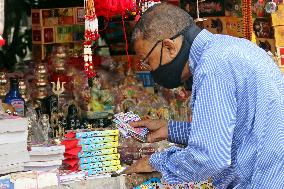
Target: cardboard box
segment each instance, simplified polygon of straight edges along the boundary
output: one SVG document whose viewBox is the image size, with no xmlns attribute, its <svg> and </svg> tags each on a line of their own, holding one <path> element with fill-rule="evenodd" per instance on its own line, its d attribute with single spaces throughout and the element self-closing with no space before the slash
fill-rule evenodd
<svg viewBox="0 0 284 189">
<path fill-rule="evenodd" d="M 47 44 L 54 43 L 55 41 L 55 34 L 54 27 L 44 27 L 36 26 L 32 28 L 32 43 L 35 44 Z"/>
<path fill-rule="evenodd" d="M 211 32 L 215 34 L 223 34 L 227 33 L 225 31 L 224 21 L 225 17 L 210 17 L 206 18 L 208 20 L 203 21 L 203 25 L 204 29 L 206 29 Z"/>
<path fill-rule="evenodd" d="M 33 60 L 36 62 L 40 62 L 43 58 L 44 54 L 43 49 L 43 45 L 33 45 L 32 48 L 32 52 Z"/>
<path fill-rule="evenodd" d="M 226 31 L 225 31 L 227 35 L 229 35 L 237 37 L 244 37 L 243 32 L 243 23 L 242 18 L 236 17 L 226 17 L 224 21 L 224 26 L 226 29 Z"/>
<path fill-rule="evenodd" d="M 85 29 L 84 25 L 74 25 L 73 28 L 73 41 L 83 41 L 84 39 L 84 35 Z"/>
<path fill-rule="evenodd" d="M 281 56 L 284 56 L 284 47 L 277 47 L 277 54 Z"/>
<path fill-rule="evenodd" d="M 276 49 L 275 43 L 275 39 L 261 38 L 257 38 L 256 41 L 257 45 L 267 51 L 269 51 L 273 53 L 274 54 L 275 54 L 277 50 Z"/>
<path fill-rule="evenodd" d="M 72 8 L 58 8 L 60 9 L 55 9 L 55 11 L 58 17 L 58 25 L 70 25 L 75 24 L 75 16 L 74 9 Z"/>
<path fill-rule="evenodd" d="M 273 27 L 274 26 L 283 26 L 284 24 L 284 4 L 279 4 L 278 6 L 278 10 L 274 13 L 271 14 L 272 20 Z"/>
<path fill-rule="evenodd" d="M 53 26 L 54 26 L 58 25 L 58 19 L 56 11 L 53 9 L 43 9 L 41 10 L 42 20 L 42 26 L 48 27 Z"/>
<path fill-rule="evenodd" d="M 34 27 L 36 26 L 32 27 L 32 43 L 35 44 L 42 44 L 42 28 L 40 26 L 36 27 Z"/>
<path fill-rule="evenodd" d="M 276 46 L 280 47 L 284 47 L 284 36 L 283 38 L 284 34 L 284 26 L 275 26 L 274 28 L 275 36 Z"/>
<path fill-rule="evenodd" d="M 76 8 L 66 8 L 46 9 L 33 9 L 31 10 L 32 20 L 32 25 L 35 26 L 53 27 L 59 25 L 70 25 L 75 24 L 75 18 L 77 18 L 78 22 L 78 24 L 84 24 L 84 8 L 82 7 L 78 7 Z"/>
<path fill-rule="evenodd" d="M 42 17 L 41 10 L 39 9 L 32 9 L 31 12 L 32 25 L 35 26 L 42 26 Z"/>
<path fill-rule="evenodd" d="M 84 7 L 76 7 L 75 9 L 74 7 L 75 20 L 75 24 L 83 25 L 85 22 L 85 17 L 84 19 L 85 14 Z"/>
<path fill-rule="evenodd" d="M 73 26 L 71 25 L 67 26 L 57 26 L 56 29 L 56 35 L 55 39 L 56 38 L 55 42 L 58 43 L 64 43 L 73 42 Z"/>
<path fill-rule="evenodd" d="M 281 68 L 282 66 L 282 71 L 284 68 L 284 47 L 277 47 L 277 55 L 279 56 L 278 63 Z"/>
</svg>

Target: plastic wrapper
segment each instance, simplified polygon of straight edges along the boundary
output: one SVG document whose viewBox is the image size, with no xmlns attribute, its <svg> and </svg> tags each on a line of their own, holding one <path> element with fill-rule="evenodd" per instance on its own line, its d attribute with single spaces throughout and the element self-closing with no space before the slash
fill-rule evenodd
<svg viewBox="0 0 284 189">
<path fill-rule="evenodd" d="M 29 121 L 29 128 L 31 132 L 31 142 L 37 144 L 48 144 L 49 142 L 50 125 L 49 120 L 49 116 L 46 114 L 40 115 L 38 118 L 36 111 L 29 109 L 27 115 L 28 113 Z"/>
</svg>

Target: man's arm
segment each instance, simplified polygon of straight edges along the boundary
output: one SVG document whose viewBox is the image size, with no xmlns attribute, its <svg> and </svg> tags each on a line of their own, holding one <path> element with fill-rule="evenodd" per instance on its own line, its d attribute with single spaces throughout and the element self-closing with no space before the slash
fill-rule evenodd
<svg viewBox="0 0 284 189">
<path fill-rule="evenodd" d="M 168 123 L 168 140 L 173 143 L 187 145 L 188 143 L 188 139 L 190 132 L 191 127 L 191 123 L 189 122 L 183 122 L 170 120 Z"/>
<path fill-rule="evenodd" d="M 157 171 L 161 172 L 166 182 L 173 184 L 188 181 L 194 181 L 205 180 L 209 177 L 220 172 L 231 165 L 231 148 L 236 119 L 236 110 L 235 87 L 227 81 L 213 74 L 204 75 L 204 73 L 196 89 L 196 99 L 194 103 L 193 113 L 193 117 L 190 129 L 191 130 L 187 141 L 188 145 L 185 149 L 181 148 L 173 147 L 163 152 L 153 154 L 149 161 L 152 167 Z"/>
</svg>

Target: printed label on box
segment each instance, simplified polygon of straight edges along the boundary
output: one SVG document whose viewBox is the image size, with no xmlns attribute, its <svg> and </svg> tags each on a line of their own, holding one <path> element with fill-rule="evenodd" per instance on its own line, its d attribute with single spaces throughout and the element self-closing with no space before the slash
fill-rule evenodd
<svg viewBox="0 0 284 189">
<path fill-rule="evenodd" d="M 54 28 L 45 28 L 43 29 L 44 35 L 44 43 L 53 43 L 55 41 L 54 38 Z"/>
<path fill-rule="evenodd" d="M 284 45 L 284 37 L 283 39 L 284 33 L 284 26 L 276 26 L 275 28 L 274 26 L 275 32 L 275 36 L 276 46 L 280 47 L 278 46 L 283 47 Z"/>
<path fill-rule="evenodd" d="M 40 25 L 41 15 L 40 17 L 40 12 L 38 11 L 32 11 L 31 15 L 32 19 L 32 24 L 35 25 Z"/>
<path fill-rule="evenodd" d="M 284 55 L 284 47 L 278 47 L 278 54 L 280 55 Z"/>
<path fill-rule="evenodd" d="M 85 19 L 84 20 L 85 13 L 84 8 L 77 8 L 76 15 L 76 23 L 82 23 L 80 24 L 84 23 Z"/>
<path fill-rule="evenodd" d="M 33 43 L 37 42 L 35 43 L 40 43 L 42 41 L 41 36 L 41 30 L 39 29 L 33 29 L 32 32 L 32 39 Z"/>
<path fill-rule="evenodd" d="M 273 53 L 274 54 L 276 52 L 275 41 L 274 39 L 261 38 L 257 38 L 256 41 L 257 45 L 263 49 L 267 51 L 269 51 Z"/>
<path fill-rule="evenodd" d="M 280 62 L 280 66 L 283 67 L 284 67 L 284 57 L 282 56 L 281 55 Z"/>
<path fill-rule="evenodd" d="M 73 40 L 73 26 L 59 26 L 58 28 L 57 26 L 56 37 L 56 42 L 61 43 L 68 42 L 72 42 Z"/>
<path fill-rule="evenodd" d="M 241 18 L 233 17 L 228 17 L 225 19 L 225 23 L 226 33 L 229 35 L 237 37 L 243 37 L 242 28 L 243 25 L 242 20 Z"/>
</svg>

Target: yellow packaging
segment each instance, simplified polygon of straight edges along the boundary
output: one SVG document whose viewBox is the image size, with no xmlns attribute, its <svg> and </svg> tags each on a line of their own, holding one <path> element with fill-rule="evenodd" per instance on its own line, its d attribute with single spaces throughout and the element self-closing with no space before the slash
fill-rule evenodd
<svg viewBox="0 0 284 189">
<path fill-rule="evenodd" d="M 284 36 L 283 38 L 284 34 L 284 26 L 275 26 L 274 28 L 275 32 L 275 36 L 276 46 L 279 47 L 283 47 L 284 45 Z"/>
</svg>

